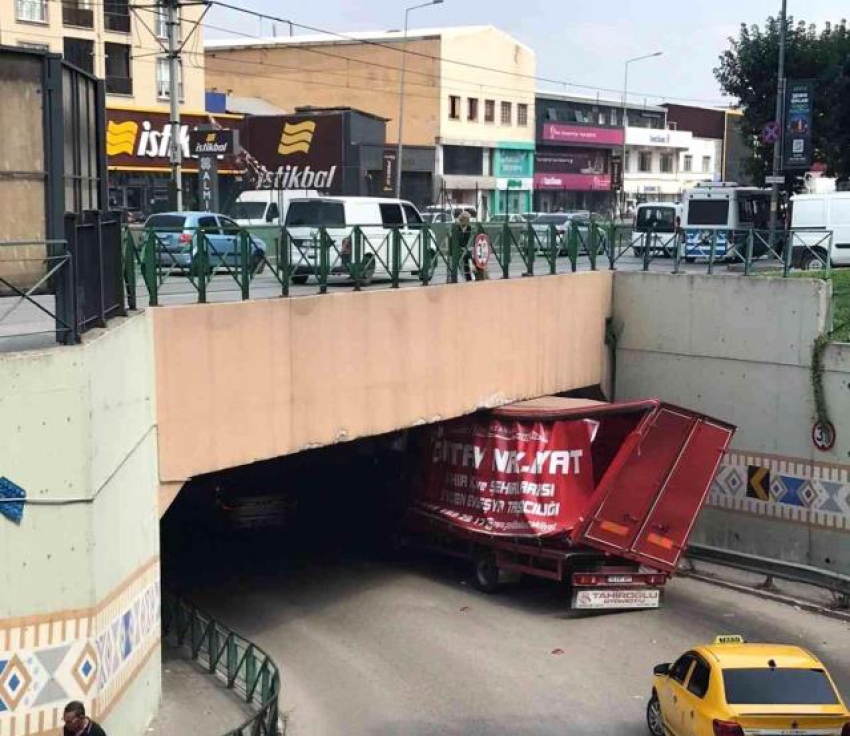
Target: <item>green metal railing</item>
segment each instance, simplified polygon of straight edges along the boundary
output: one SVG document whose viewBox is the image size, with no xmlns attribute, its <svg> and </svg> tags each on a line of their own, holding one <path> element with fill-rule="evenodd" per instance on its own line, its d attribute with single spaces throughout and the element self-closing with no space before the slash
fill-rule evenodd
<svg viewBox="0 0 850 736">
<path fill-rule="evenodd" d="M 228 688 L 240 693 L 246 703 L 257 705 L 257 712 L 240 725 L 227 732 L 224 736 L 279 736 L 280 732 L 278 703 L 281 689 L 280 671 L 272 658 L 256 645 L 248 641 L 193 605 L 164 590 L 162 600 L 162 623 L 163 637 L 186 649 L 193 660 L 198 662 L 210 673 L 221 679 Z"/>
<path fill-rule="evenodd" d="M 265 296 L 289 296 L 292 287 L 314 280 L 322 294 L 335 279 L 345 279 L 359 291 L 378 277 L 387 281 L 392 288 L 399 288 L 404 280 L 418 280 L 423 286 L 440 281 L 455 284 L 469 267 L 473 245 L 481 234 L 488 236 L 490 255 L 487 276 L 506 279 L 512 277 L 512 268 L 519 267 L 522 276 L 553 274 L 566 270 L 577 272 L 580 261 L 592 271 L 604 266 L 613 271 L 629 260 L 629 266 L 647 270 L 660 258 L 669 263 L 672 274 L 682 271 L 682 262 L 703 264 L 710 275 L 720 263 L 741 267 L 745 275 L 750 275 L 757 262 L 774 262 L 786 277 L 792 269 L 828 269 L 833 236 L 827 231 L 795 230 L 781 233 L 773 242 L 766 230 L 707 231 L 695 237 L 681 230 L 637 232 L 630 226 L 594 219 L 569 222 L 566 226 L 504 223 L 474 223 L 467 234 L 452 225 L 426 225 L 416 228 L 385 228 L 380 226 L 276 228 L 264 227 L 261 234 L 242 229 L 228 233 L 215 233 L 201 229 L 173 232 L 127 227 L 124 232 L 125 277 L 130 308 L 136 308 L 137 287 L 143 283 L 151 306 L 159 305 L 163 287 L 178 279 L 196 292 L 199 303 L 208 302 L 211 286 L 234 284 L 244 299 L 249 299 L 257 276 L 264 272 L 263 288 Z"/>
</svg>

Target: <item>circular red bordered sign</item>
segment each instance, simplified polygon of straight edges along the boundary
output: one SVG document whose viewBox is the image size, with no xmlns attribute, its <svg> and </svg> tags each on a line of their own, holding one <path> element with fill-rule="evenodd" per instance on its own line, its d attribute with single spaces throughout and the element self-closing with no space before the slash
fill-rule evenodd
<svg viewBox="0 0 850 736">
<path fill-rule="evenodd" d="M 475 238 L 472 251 L 472 258 L 476 267 L 480 270 L 486 269 L 490 258 L 491 250 L 490 240 L 486 233 L 479 233 Z"/>
<path fill-rule="evenodd" d="M 825 452 L 829 451 L 834 447 L 836 438 L 835 428 L 831 422 L 817 422 L 813 425 L 812 432 L 812 441 L 816 448 Z"/>
</svg>

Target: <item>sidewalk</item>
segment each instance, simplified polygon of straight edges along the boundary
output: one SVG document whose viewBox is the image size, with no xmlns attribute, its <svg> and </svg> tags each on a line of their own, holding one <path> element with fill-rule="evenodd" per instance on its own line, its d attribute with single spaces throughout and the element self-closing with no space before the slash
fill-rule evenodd
<svg viewBox="0 0 850 736">
<path fill-rule="evenodd" d="M 163 643 L 162 656 L 162 682 L 163 694 L 160 709 L 147 731 L 148 736 L 219 736 L 233 730 L 256 711 L 246 704 L 235 691 L 228 690 L 221 680 L 203 670 L 199 664 L 190 660 L 184 650 Z"/>
</svg>

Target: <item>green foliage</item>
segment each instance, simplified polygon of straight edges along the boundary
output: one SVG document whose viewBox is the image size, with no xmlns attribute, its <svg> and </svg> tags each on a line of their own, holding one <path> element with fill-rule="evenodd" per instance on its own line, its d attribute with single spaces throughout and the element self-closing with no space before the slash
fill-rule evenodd
<svg viewBox="0 0 850 736">
<path fill-rule="evenodd" d="M 816 160 L 827 164 L 827 176 L 847 177 L 850 172 L 850 78 L 850 30 L 845 19 L 837 25 L 826 23 L 821 31 L 814 26 L 788 16 L 786 34 L 786 79 L 815 79 L 813 135 Z M 776 17 L 769 17 L 763 27 L 742 25 L 738 37 L 729 39 L 730 47 L 721 54 L 715 76 L 726 94 L 738 99 L 743 112 L 742 131 L 747 138 L 755 141 L 755 157 L 750 163 L 751 173 L 758 183 L 763 183 L 765 174 L 770 170 L 773 146 L 762 144 L 759 135 L 765 123 L 774 120 L 776 94 L 780 20 Z"/>
</svg>

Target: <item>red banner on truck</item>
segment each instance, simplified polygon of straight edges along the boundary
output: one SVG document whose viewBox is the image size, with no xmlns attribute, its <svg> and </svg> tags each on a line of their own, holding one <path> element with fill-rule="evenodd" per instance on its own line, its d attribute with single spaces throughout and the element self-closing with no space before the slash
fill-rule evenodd
<svg viewBox="0 0 850 736">
<path fill-rule="evenodd" d="M 418 500 L 419 509 L 467 529 L 497 535 L 540 537 L 567 532 L 579 522 L 579 514 L 595 491 L 591 444 L 599 423 L 589 418 L 551 423 L 490 418 L 475 422 L 464 420 L 438 429 L 429 449 L 427 480 Z"/>
</svg>

